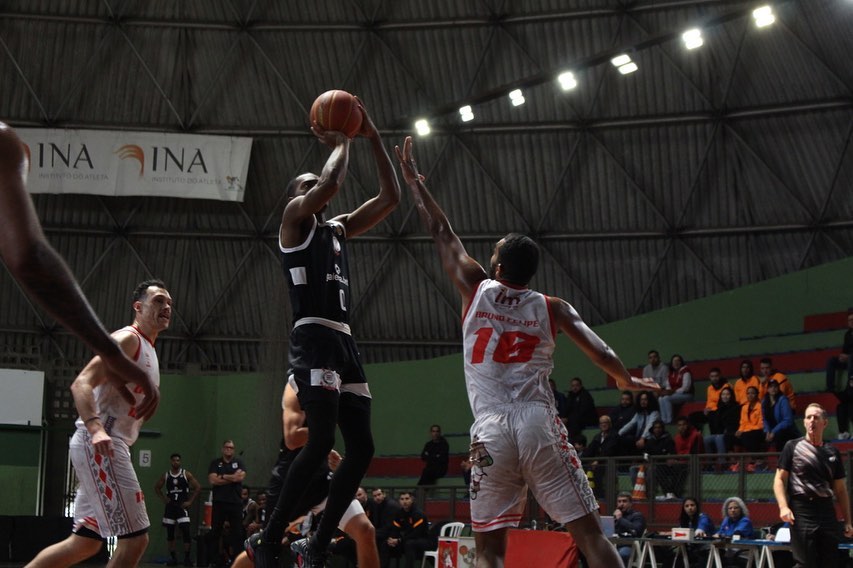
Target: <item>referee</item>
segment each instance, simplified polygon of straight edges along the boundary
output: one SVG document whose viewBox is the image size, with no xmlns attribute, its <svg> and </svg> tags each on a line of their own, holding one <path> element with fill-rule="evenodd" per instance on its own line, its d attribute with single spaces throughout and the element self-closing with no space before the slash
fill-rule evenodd
<svg viewBox="0 0 853 568">
<path fill-rule="evenodd" d="M 826 411 L 820 404 L 810 404 L 805 411 L 804 424 L 806 433 L 805 437 L 788 441 L 781 452 L 774 482 L 774 491 L 779 507 L 781 520 L 791 524 L 791 543 L 795 567 L 817 566 L 832 568 L 841 566 L 838 547 L 842 537 L 832 497 L 837 497 L 843 516 L 845 537 L 853 536 L 850 505 L 845 479 L 845 472 L 840 453 L 836 448 L 823 442 L 823 433 L 828 423 Z"/>
</svg>

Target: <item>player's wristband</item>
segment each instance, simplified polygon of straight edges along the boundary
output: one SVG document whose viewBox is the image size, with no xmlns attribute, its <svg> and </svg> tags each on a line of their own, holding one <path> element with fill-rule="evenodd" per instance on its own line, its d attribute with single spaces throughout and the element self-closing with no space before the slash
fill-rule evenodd
<svg viewBox="0 0 853 568">
<path fill-rule="evenodd" d="M 94 416 L 87 419 L 84 421 L 84 425 L 95 420 L 101 420 L 101 417 L 99 416 Z"/>
</svg>

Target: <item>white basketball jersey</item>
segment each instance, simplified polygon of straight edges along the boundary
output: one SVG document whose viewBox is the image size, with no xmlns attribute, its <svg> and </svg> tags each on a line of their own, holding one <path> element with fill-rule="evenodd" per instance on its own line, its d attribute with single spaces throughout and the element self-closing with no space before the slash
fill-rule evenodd
<svg viewBox="0 0 853 568">
<path fill-rule="evenodd" d="M 119 387 L 110 382 L 95 387 L 94 392 L 96 413 L 100 417 L 106 431 L 111 437 L 121 438 L 129 447 L 135 442 L 138 436 L 142 421 L 136 419 L 134 409 L 121 396 L 115 388 L 129 388 L 133 392 L 137 406 L 144 397 L 141 387 L 129 383 L 127 387 Z M 112 334 L 131 333 L 137 336 L 139 343 L 137 351 L 132 359 L 148 374 L 154 384 L 159 387 L 160 382 L 159 363 L 154 346 L 146 336 L 133 326 L 127 326 Z M 85 430 L 82 418 L 78 417 L 75 424 L 77 428 Z"/>
<path fill-rule="evenodd" d="M 553 367 L 552 357 L 555 346 L 555 332 L 552 316 L 545 295 L 525 288 L 516 288 L 488 278 L 480 283 L 463 318 L 463 339 L 466 383 L 470 404 L 475 418 L 485 411 L 498 405 L 519 402 L 543 402 L 554 405 L 553 394 L 547 381 Z"/>
</svg>

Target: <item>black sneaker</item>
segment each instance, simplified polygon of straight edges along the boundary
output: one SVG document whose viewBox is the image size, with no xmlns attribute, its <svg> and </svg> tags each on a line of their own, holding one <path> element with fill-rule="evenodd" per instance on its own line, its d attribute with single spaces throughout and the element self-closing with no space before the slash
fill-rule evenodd
<svg viewBox="0 0 853 568">
<path fill-rule="evenodd" d="M 279 564 L 278 555 L 280 549 L 280 545 L 273 545 L 270 543 L 265 543 L 262 538 L 262 532 L 257 532 L 245 540 L 244 547 L 248 557 L 254 564 L 256 568 L 278 568 Z"/>
<path fill-rule="evenodd" d="M 291 550 L 296 556 L 296 564 L 298 568 L 324 568 L 326 565 L 326 561 L 328 554 L 324 551 L 319 551 L 312 547 L 308 538 L 304 538 L 293 542 L 290 546 Z"/>
</svg>

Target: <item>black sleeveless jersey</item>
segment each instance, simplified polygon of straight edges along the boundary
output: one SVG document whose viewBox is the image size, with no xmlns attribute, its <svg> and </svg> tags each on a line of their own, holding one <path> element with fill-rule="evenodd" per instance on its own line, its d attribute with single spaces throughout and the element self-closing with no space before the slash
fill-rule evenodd
<svg viewBox="0 0 853 568">
<path fill-rule="evenodd" d="M 172 475 L 171 471 L 166 471 L 165 478 L 166 491 L 169 501 L 177 503 L 183 503 L 189 498 L 190 490 L 190 486 L 183 469 L 176 475 Z"/>
<path fill-rule="evenodd" d="M 283 267 L 288 283 L 294 322 L 307 317 L 316 317 L 347 324 L 350 299 L 350 289 L 345 232 L 342 224 L 332 221 L 320 225 L 315 220 L 315 225 L 305 242 L 296 247 L 286 249 L 280 246 Z"/>
</svg>

